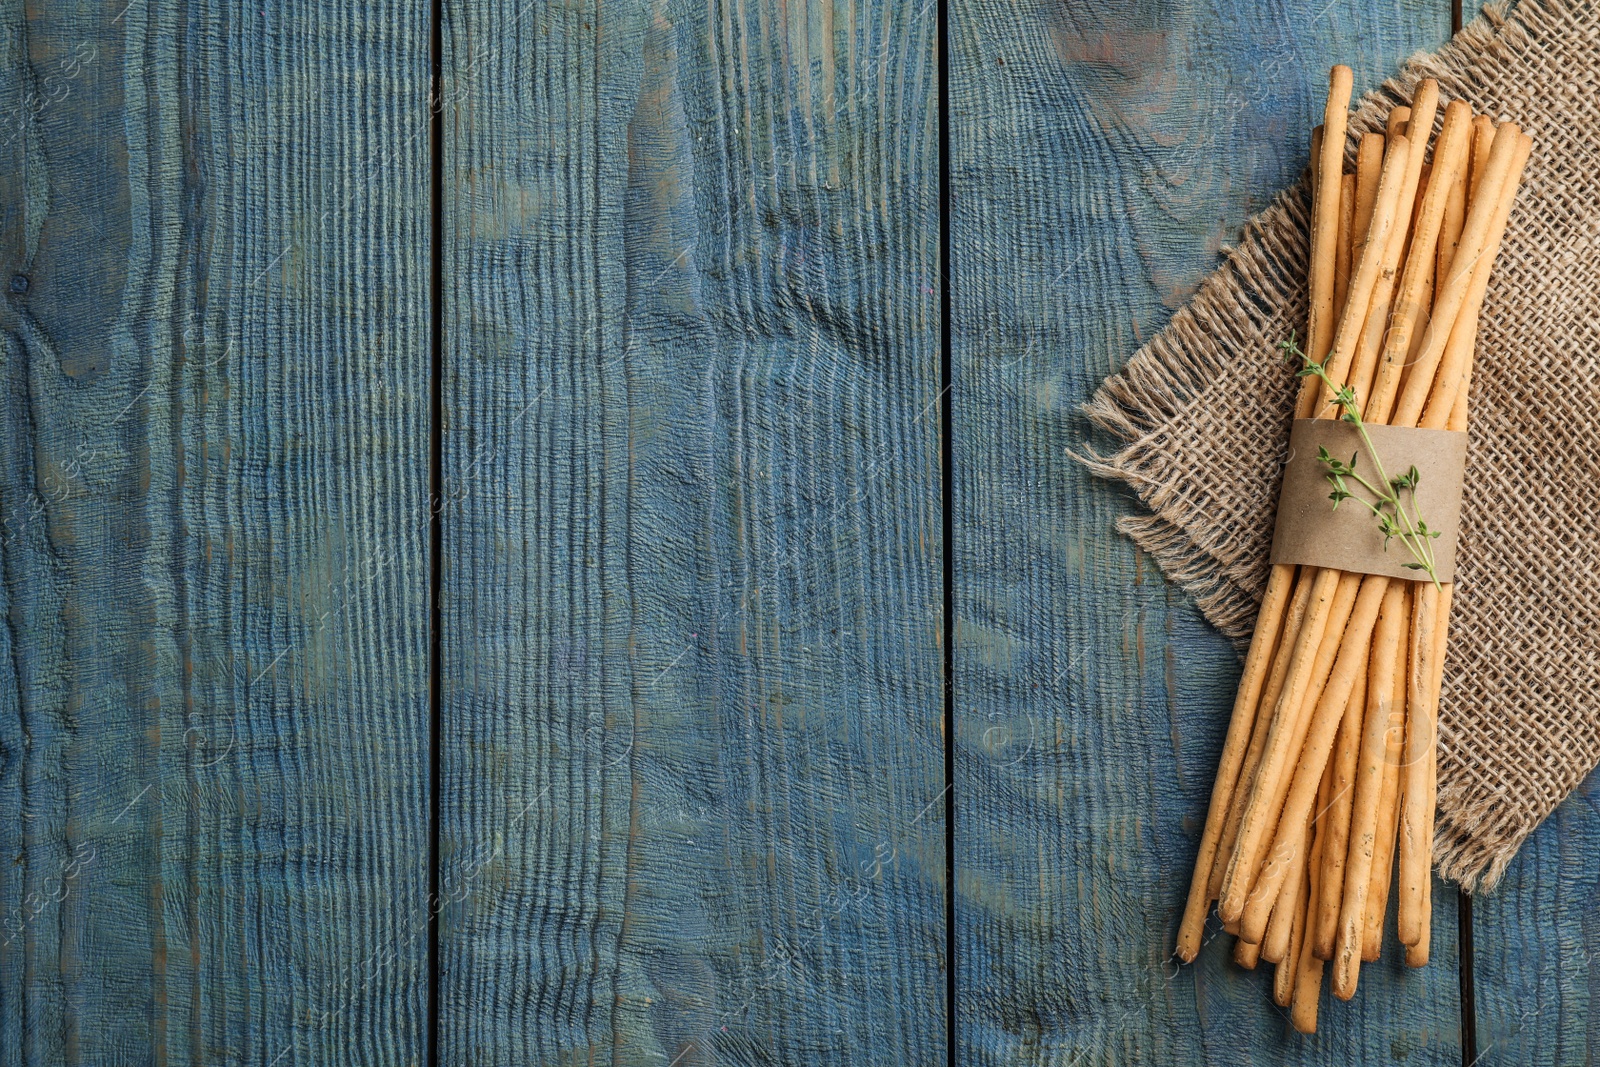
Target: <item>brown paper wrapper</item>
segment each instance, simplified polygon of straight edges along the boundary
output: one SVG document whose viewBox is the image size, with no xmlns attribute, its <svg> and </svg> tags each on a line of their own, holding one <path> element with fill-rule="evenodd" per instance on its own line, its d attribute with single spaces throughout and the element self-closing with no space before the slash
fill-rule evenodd
<svg viewBox="0 0 1600 1067">
<path fill-rule="evenodd" d="M 1327 466 L 1318 458 L 1319 447 L 1347 464 L 1354 455 L 1356 472 L 1378 485 L 1377 467 L 1353 424 L 1335 419 L 1296 419 L 1291 432 L 1289 455 L 1284 472 L 1271 555 L 1272 563 L 1298 564 L 1419 581 L 1430 580 L 1426 571 L 1404 567 L 1415 558 L 1397 536 L 1385 544 L 1377 516 L 1353 498 L 1333 506 Z M 1432 542 L 1439 581 L 1452 582 L 1468 439 L 1464 432 L 1371 425 L 1366 429 L 1389 477 L 1403 476 L 1414 465 L 1420 473 L 1414 496 L 1402 492 L 1402 502 L 1413 519 L 1417 515 L 1441 535 Z M 1347 490 L 1366 500 L 1372 498 L 1365 488 L 1346 477 Z"/>
</svg>

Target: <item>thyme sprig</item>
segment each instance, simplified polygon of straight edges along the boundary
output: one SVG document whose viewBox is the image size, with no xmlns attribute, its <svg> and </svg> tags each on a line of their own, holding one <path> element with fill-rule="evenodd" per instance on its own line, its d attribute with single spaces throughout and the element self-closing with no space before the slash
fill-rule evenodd
<svg viewBox="0 0 1600 1067">
<path fill-rule="evenodd" d="M 1398 538 L 1413 559 L 1400 565 L 1408 569 L 1425 571 L 1436 587 L 1442 587 L 1437 572 L 1432 542 L 1441 536 L 1441 531 L 1430 528 L 1420 514 L 1415 495 L 1420 476 L 1415 464 L 1399 477 L 1389 478 L 1361 417 L 1359 405 L 1352 387 L 1334 382 L 1328 374 L 1324 363 L 1315 362 L 1300 349 L 1292 332 L 1289 339 L 1278 346 L 1288 361 L 1301 363 L 1297 378 L 1316 377 L 1331 391 L 1341 419 L 1355 427 L 1375 468 L 1375 483 L 1356 471 L 1359 453 L 1353 454 L 1348 463 L 1332 455 L 1319 445 L 1318 459 L 1327 469 L 1326 478 L 1333 488 L 1329 496 L 1335 510 L 1344 500 L 1353 500 L 1374 514 L 1384 538 L 1386 552 L 1392 539 Z M 1372 495 L 1370 500 L 1351 490 L 1352 483 Z M 1409 499 L 1410 512 L 1405 508 Z"/>
</svg>

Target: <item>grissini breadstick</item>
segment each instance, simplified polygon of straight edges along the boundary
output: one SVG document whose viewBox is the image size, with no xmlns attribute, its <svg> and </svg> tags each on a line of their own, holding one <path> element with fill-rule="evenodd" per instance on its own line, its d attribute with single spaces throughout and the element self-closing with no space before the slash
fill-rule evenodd
<svg viewBox="0 0 1600 1067">
<path fill-rule="evenodd" d="M 1463 226 L 1465 221 L 1465 203 L 1469 202 L 1476 193 L 1486 170 L 1496 127 L 1487 115 L 1479 115 L 1474 118 L 1472 125 L 1473 133 L 1468 171 L 1468 180 L 1466 190 L 1466 199 L 1463 204 Z M 1442 285 L 1444 271 L 1436 283 Z M 1454 248 L 1450 259 L 1454 262 Z M 1477 326 L 1474 322 L 1474 333 Z"/>
<path fill-rule="evenodd" d="M 1431 842 L 1424 834 L 1430 789 L 1430 774 L 1435 742 L 1434 716 L 1427 712 L 1438 704 L 1430 690 L 1434 647 L 1440 636 L 1437 632 L 1441 591 L 1429 583 L 1417 591 L 1410 636 L 1410 667 L 1407 673 L 1407 734 L 1404 764 L 1405 787 L 1397 835 L 1400 868 L 1397 907 L 1397 931 L 1402 945 L 1413 946 L 1424 940 L 1424 900 L 1431 897 Z"/>
<path fill-rule="evenodd" d="M 1420 171 L 1416 197 L 1413 201 L 1412 216 L 1409 221 L 1406 242 L 1407 252 L 1400 262 L 1404 262 L 1409 255 L 1410 242 L 1415 232 L 1422 208 L 1423 202 L 1423 193 L 1429 187 L 1433 163 L 1431 161 L 1423 163 Z"/>
<path fill-rule="evenodd" d="M 1468 171 L 1466 200 L 1463 205 L 1463 225 L 1465 221 L 1465 202 L 1469 202 L 1476 192 L 1486 169 L 1496 127 L 1488 115 L 1477 115 L 1472 122 L 1473 134 Z M 1452 263 L 1454 259 L 1454 250 L 1452 250 Z M 1463 411 L 1463 429 L 1465 428 Z M 1440 277 L 1439 284 L 1444 280 Z"/>
<path fill-rule="evenodd" d="M 1416 196 L 1413 202 L 1412 215 L 1408 223 L 1404 249 L 1400 261 L 1403 265 L 1410 258 L 1412 240 L 1415 234 L 1423 203 L 1424 193 L 1430 183 L 1432 167 L 1431 161 L 1423 164 L 1419 177 Z M 1397 274 L 1395 284 L 1397 293 L 1401 278 Z"/>
<path fill-rule="evenodd" d="M 1353 223 L 1352 258 L 1354 257 L 1356 244 L 1362 240 L 1370 228 L 1384 152 L 1384 135 L 1370 133 L 1362 136 L 1357 150 L 1356 189 L 1356 205 Z M 1365 395 L 1370 383 L 1352 378 L 1351 383 L 1358 391 L 1358 395 Z M 1341 305 L 1341 320 L 1349 305 L 1347 301 Z"/>
<path fill-rule="evenodd" d="M 1350 274 L 1355 265 L 1356 246 L 1366 228 L 1370 226 L 1372 212 L 1375 205 L 1377 180 L 1381 169 L 1382 138 L 1369 135 L 1361 137 L 1357 151 L 1357 172 L 1343 175 L 1338 262 L 1340 266 L 1334 302 L 1336 321 L 1342 320 L 1348 304 Z M 1367 176 L 1364 180 L 1361 175 L 1364 170 Z M 1369 144 L 1376 139 L 1377 145 Z"/>
<path fill-rule="evenodd" d="M 1399 910 L 1395 918 L 1400 929 L 1400 944 L 1405 945 L 1405 966 L 1427 966 L 1430 936 L 1429 929 L 1434 919 L 1434 893 L 1431 879 L 1432 852 L 1422 853 L 1421 901 Z M 1438 708 L 1438 692 L 1445 668 L 1446 625 L 1450 620 L 1450 597 L 1455 585 L 1447 585 L 1438 595 L 1437 621 L 1432 646 L 1432 669 L 1422 683 L 1430 695 L 1434 709 Z M 1434 841 L 1434 804 L 1438 794 L 1438 749 L 1435 735 L 1421 752 L 1422 768 L 1422 794 L 1424 810 L 1418 838 L 1431 848 Z M 1408 920 L 1415 927 L 1409 931 L 1401 924 Z M 1405 941 L 1406 932 L 1413 934 L 1417 941 Z M 1466 413 L 1462 413 L 1462 429 L 1466 429 Z"/>
<path fill-rule="evenodd" d="M 1313 583 L 1307 610 L 1293 648 L 1284 689 L 1275 708 L 1265 748 L 1221 887 L 1219 913 L 1225 922 L 1238 920 L 1258 868 L 1266 833 L 1277 820 L 1288 761 L 1294 756 L 1289 747 L 1298 730 L 1298 714 L 1311 682 L 1311 670 L 1328 623 L 1328 613 L 1337 591 L 1339 572 L 1305 568 L 1296 581 Z M 1347 298 L 1347 306 L 1328 361 L 1330 365 L 1340 358 L 1341 346 L 1353 346 L 1361 331 L 1362 310 L 1371 295 L 1391 231 L 1401 210 L 1410 145 L 1403 136 L 1388 142 L 1372 223 Z M 1348 370 L 1350 351 L 1345 352 L 1344 367 L 1329 372 L 1336 378 Z M 1321 407 L 1313 397 L 1313 412 Z"/>
<path fill-rule="evenodd" d="M 1477 115 L 1473 121 L 1472 161 L 1468 191 L 1468 200 L 1476 196 L 1479 182 L 1485 170 L 1495 130 L 1494 122 L 1486 115 Z"/>
<path fill-rule="evenodd" d="M 1396 382 L 1395 391 L 1401 390 L 1409 376 L 1411 364 L 1420 350 L 1422 337 L 1431 318 L 1433 304 L 1435 279 L 1435 268 L 1431 258 L 1424 268 L 1425 277 L 1422 283 L 1421 305 L 1418 310 L 1416 328 L 1411 333 L 1411 343 Z"/>
<path fill-rule="evenodd" d="M 1358 766 L 1346 870 L 1346 882 L 1333 960 L 1333 991 L 1339 999 L 1349 1000 L 1355 993 L 1361 959 L 1367 895 L 1373 862 L 1379 797 L 1383 787 L 1384 749 L 1394 685 L 1393 678 L 1404 603 L 1403 588 L 1393 583 L 1386 590 L 1371 642 L 1371 659 L 1360 762 Z"/>
<path fill-rule="evenodd" d="M 1330 686 L 1327 696 L 1314 711 L 1315 728 L 1308 731 L 1297 774 L 1288 777 L 1305 782 L 1317 782 L 1349 693 Z M 1463 365 L 1462 360 L 1446 361 L 1435 359 L 1430 366 L 1414 368 L 1404 384 L 1407 392 L 1422 386 L 1453 403 Z M 1370 632 L 1389 578 L 1370 574 L 1364 578 L 1355 609 L 1339 640 L 1348 646 L 1363 628 Z M 1272 862 L 1260 867 L 1264 885 L 1257 887 L 1258 894 L 1275 892 L 1296 849 L 1303 846 L 1293 831 L 1294 819 L 1285 818 L 1286 831 L 1272 844 Z M 1470 206 L 1457 256 L 1482 254 L 1488 242 L 1495 211 L 1486 211 L 1475 201 Z M 1480 193 L 1497 205 L 1512 161 L 1501 146 L 1492 150 Z M 1368 406 L 1381 411 L 1388 405 L 1397 377 L 1381 375 Z M 1468 294 L 1459 280 L 1458 264 L 1452 263 L 1452 279 L 1442 294 L 1456 305 L 1453 318 Z M 1443 333 L 1438 324 L 1446 313 L 1438 306 L 1428 328 L 1430 339 Z M 1415 425 L 1415 416 L 1402 408 L 1388 421 L 1400 425 Z M 1285 814 L 1296 803 L 1300 812 L 1315 799 L 1303 790 L 1299 798 L 1285 804 Z M 1346 886 L 1340 914 L 1349 909 L 1352 876 L 1347 863 Z M 1357 670 L 1351 666 L 1348 673 L 1352 679 Z M 1494 249 L 1488 249 L 1491 264 Z M 1356 846 L 1352 829 L 1352 849 Z"/>
<path fill-rule="evenodd" d="M 1295 984 L 1290 1003 L 1292 1025 L 1300 1034 L 1312 1034 L 1316 1032 L 1318 1009 L 1326 964 L 1312 953 L 1308 933 L 1310 918 L 1308 914 L 1300 923 L 1301 943 L 1296 957 L 1297 969 Z M 1315 873 L 1308 871 L 1307 879 L 1313 889 L 1317 880 Z"/>
<path fill-rule="evenodd" d="M 1425 899 L 1423 914 L 1423 934 L 1417 943 L 1404 946 L 1404 958 L 1406 966 L 1413 968 L 1426 966 L 1429 960 L 1430 939 L 1428 931 L 1431 924 L 1431 892 Z"/>
<path fill-rule="evenodd" d="M 1465 221 L 1465 204 L 1487 164 L 1489 152 L 1494 133 L 1494 126 L 1487 116 L 1476 116 L 1472 122 L 1473 138 L 1466 172 L 1458 180 L 1463 191 L 1460 218 L 1446 259 L 1445 250 L 1441 245 L 1440 264 L 1440 282 L 1454 259 L 1461 228 Z M 1465 431 L 1467 397 L 1471 366 L 1469 358 L 1449 423 L 1450 428 Z M 1472 340 L 1475 345 L 1478 324 L 1477 320 L 1481 311 L 1481 302 L 1473 311 Z M 1516 185 L 1520 185 L 1520 172 Z"/>
<path fill-rule="evenodd" d="M 1349 287 L 1356 202 L 1356 176 L 1348 173 L 1341 178 L 1340 209 L 1336 252 L 1333 305 L 1335 318 L 1341 314 Z"/>
<path fill-rule="evenodd" d="M 1477 191 L 1485 172 L 1496 127 L 1487 115 L 1474 116 L 1472 124 L 1472 135 L 1461 216 L 1461 226 L 1465 223 L 1466 205 Z M 1442 285 L 1448 269 L 1442 269 L 1436 283 Z M 1455 248 L 1452 244 L 1450 260 L 1454 261 Z M 1455 236 L 1455 244 L 1459 243 L 1459 226 Z M 1446 268 L 1449 264 L 1441 264 Z"/>
<path fill-rule="evenodd" d="M 1447 637 L 1446 626 L 1453 585 L 1440 589 L 1426 582 L 1416 590 L 1412 619 L 1407 677 L 1407 737 L 1403 764 L 1404 788 L 1397 835 L 1399 878 L 1397 894 L 1397 934 L 1405 948 L 1408 967 L 1427 964 L 1431 907 L 1431 855 L 1436 763 L 1438 689 Z M 1469 358 L 1447 427 L 1459 431 L 1466 430 L 1466 404 L 1471 365 Z M 1480 302 L 1470 298 L 1462 313 L 1472 323 L 1471 335 L 1475 336 Z M 1448 271 L 1450 261 L 1442 244 L 1439 259 L 1441 273 Z M 1466 186 L 1465 174 L 1458 181 L 1458 188 Z M 1496 245 L 1501 235 L 1497 226 Z M 1515 180 L 1520 179 L 1520 165 Z"/>
<path fill-rule="evenodd" d="M 1401 105 L 1392 109 L 1386 119 L 1385 126 L 1385 136 L 1390 137 L 1405 135 L 1407 133 L 1408 123 L 1412 110 L 1409 106 Z"/>
<path fill-rule="evenodd" d="M 1255 968 L 1260 958 L 1260 945 L 1251 943 L 1238 939 L 1235 943 L 1233 956 L 1235 963 L 1244 968 L 1250 970 Z"/>
<path fill-rule="evenodd" d="M 1303 888 L 1304 870 L 1292 870 L 1285 880 L 1260 941 L 1262 945 L 1262 958 L 1275 963 L 1284 962 L 1291 952 L 1291 936 L 1298 918 L 1304 908 L 1300 895 Z M 1252 931 L 1241 926 L 1241 936 L 1248 937 Z M 1286 1006 L 1288 1001 L 1286 995 L 1280 1006 Z M 1286 982 L 1285 988 L 1291 988 L 1293 984 Z M 1297 862 L 1297 866 L 1303 866 L 1303 859 Z M 1288 972 L 1291 978 L 1293 970 L 1291 965 Z"/>
<path fill-rule="evenodd" d="M 1362 959 L 1374 963 L 1381 957 L 1382 933 L 1395 857 L 1395 842 L 1399 800 L 1401 760 L 1404 752 L 1407 654 L 1406 638 L 1412 612 L 1411 583 L 1402 583 L 1404 602 L 1402 606 L 1390 700 L 1389 724 L 1384 739 L 1383 790 L 1380 794 L 1372 870 L 1368 888 L 1363 934 Z"/>
<path fill-rule="evenodd" d="M 1332 302 L 1337 245 L 1338 218 L 1350 99 L 1353 87 L 1352 72 L 1348 66 L 1336 65 L 1331 70 L 1318 158 L 1313 215 L 1313 232 L 1309 289 L 1313 303 L 1309 305 L 1307 338 L 1311 353 L 1324 353 L 1331 343 L 1334 324 Z"/>
<path fill-rule="evenodd" d="M 1423 164 L 1419 177 L 1416 193 L 1412 206 L 1412 214 L 1408 222 L 1402 251 L 1396 273 L 1393 280 L 1389 316 L 1392 322 L 1402 278 L 1400 271 L 1411 258 L 1413 242 L 1423 205 L 1425 190 L 1429 187 L 1432 169 L 1431 161 Z M 1386 335 L 1375 347 L 1381 352 L 1388 339 Z"/>
<path fill-rule="evenodd" d="M 1299 796 L 1285 799 L 1284 833 L 1275 833 L 1269 862 L 1263 865 L 1243 911 L 1240 928 L 1246 937 L 1253 937 L 1262 914 L 1262 904 L 1273 900 L 1286 874 L 1286 867 L 1307 842 L 1293 830 L 1299 815 L 1289 816 L 1290 808 L 1297 814 L 1314 800 L 1310 791 L 1319 778 L 1349 697 L 1349 689 L 1330 684 L 1331 699 L 1306 710 L 1310 717 L 1298 748 L 1299 762 L 1290 778 L 1290 793 L 1299 788 Z M 1339 629 L 1330 628 L 1331 648 L 1342 655 L 1356 634 L 1369 639 L 1390 579 L 1380 576 L 1349 576 L 1360 588 L 1353 607 L 1339 622 Z M 1380 376 L 1377 390 L 1367 403 L 1381 407 L 1390 401 L 1397 378 Z M 1353 685 L 1358 667 L 1351 665 L 1341 685 Z M 1347 888 L 1341 891 L 1341 900 L 1350 893 Z"/>
<path fill-rule="evenodd" d="M 1332 796 L 1321 819 L 1326 835 L 1326 846 L 1322 850 L 1318 881 L 1319 895 L 1311 942 L 1313 951 L 1319 959 L 1331 959 L 1343 893 L 1344 871 L 1353 798 L 1353 788 L 1365 702 L 1364 685 L 1352 686 L 1326 773 L 1332 776 Z"/>
<path fill-rule="evenodd" d="M 1356 160 L 1356 207 L 1352 240 L 1352 271 L 1355 266 L 1354 259 L 1370 228 L 1377 197 L 1378 185 L 1383 163 L 1385 142 L 1382 134 L 1370 133 L 1362 135 L 1358 145 Z M 1341 322 L 1348 306 L 1347 301 L 1339 313 Z"/>
<path fill-rule="evenodd" d="M 1302 925 L 1297 955 L 1297 973 L 1291 1004 L 1291 1021 L 1298 1032 L 1315 1033 L 1324 967 L 1324 962 L 1313 953 L 1311 928 L 1313 915 L 1311 902 L 1318 899 L 1323 855 L 1329 844 L 1326 826 L 1314 818 L 1316 825 L 1315 837 L 1307 867 L 1307 909 Z M 1319 789 L 1317 811 L 1326 813 L 1337 785 L 1331 774 L 1326 774 Z"/>
<path fill-rule="evenodd" d="M 1462 385 L 1457 395 L 1456 406 L 1462 409 L 1462 414 L 1459 421 L 1463 423 L 1462 429 L 1465 430 L 1465 410 L 1467 402 L 1467 380 L 1464 375 Z M 1450 428 L 1454 428 L 1453 424 L 1458 421 L 1453 411 L 1448 423 L 1452 424 Z"/>
<path fill-rule="evenodd" d="M 1447 272 L 1459 240 L 1464 222 L 1472 151 L 1469 144 L 1467 165 L 1460 168 L 1454 181 L 1450 187 L 1439 235 L 1435 267 L 1435 295 Z M 1475 128 L 1470 140 L 1476 140 Z"/>
<path fill-rule="evenodd" d="M 1431 716 L 1421 716 L 1426 722 L 1413 721 L 1423 684 L 1416 673 L 1428 660 L 1415 646 L 1422 614 L 1431 611 L 1440 590 L 1431 583 L 1421 583 L 1410 592 L 1410 623 L 1404 636 L 1409 645 L 1400 655 L 1407 668 L 1396 673 L 1401 688 L 1396 705 L 1404 709 L 1402 742 L 1396 763 L 1386 773 L 1397 781 L 1386 781 L 1378 847 L 1395 853 L 1377 856 L 1369 893 L 1363 959 L 1376 962 L 1381 956 L 1383 921 L 1393 869 L 1414 866 L 1418 845 L 1414 815 L 1425 801 L 1426 777 L 1433 746 Z M 1439 173 L 1445 203 L 1434 253 L 1426 262 L 1427 280 L 1419 286 L 1419 304 L 1407 354 L 1407 365 L 1416 358 L 1427 323 L 1431 320 L 1439 275 L 1447 274 L 1464 222 L 1467 184 L 1471 161 L 1472 124 L 1459 100 L 1447 109 L 1445 127 L 1457 120 L 1453 112 L 1460 107 L 1464 129 L 1460 166 L 1441 165 Z M 1421 926 L 1421 906 L 1403 911 L 1397 902 L 1396 927 Z M 1425 965 L 1427 950 L 1413 951 L 1417 935 L 1405 943 L 1410 966 Z M 1443 130 L 1433 152 L 1435 164 L 1446 154 L 1439 146 L 1447 140 Z M 1406 894 L 1397 883 L 1397 899 Z M 1426 860 L 1421 881 L 1427 882 Z"/>
<path fill-rule="evenodd" d="M 1298 956 L 1303 945 L 1306 914 L 1305 907 L 1309 894 L 1309 886 L 1305 883 L 1309 872 L 1302 870 L 1296 873 L 1294 883 L 1293 909 L 1285 953 L 1277 965 L 1274 977 L 1274 1002 L 1280 1007 L 1289 1007 L 1292 1000 L 1298 969 Z"/>
<path fill-rule="evenodd" d="M 1421 883 L 1422 902 L 1414 908 L 1415 942 L 1406 945 L 1405 966 L 1426 966 L 1429 953 L 1430 929 L 1434 920 L 1434 896 L 1431 878 L 1432 851 L 1421 857 L 1422 871 Z M 1427 686 L 1436 710 L 1445 666 L 1445 651 L 1450 619 L 1450 599 L 1455 585 L 1446 585 L 1438 597 L 1437 623 L 1434 630 L 1434 668 L 1427 679 Z M 1438 796 L 1438 732 L 1435 728 L 1434 741 L 1421 756 L 1427 770 L 1422 827 L 1417 836 L 1431 849 L 1434 842 L 1434 806 Z"/>
</svg>

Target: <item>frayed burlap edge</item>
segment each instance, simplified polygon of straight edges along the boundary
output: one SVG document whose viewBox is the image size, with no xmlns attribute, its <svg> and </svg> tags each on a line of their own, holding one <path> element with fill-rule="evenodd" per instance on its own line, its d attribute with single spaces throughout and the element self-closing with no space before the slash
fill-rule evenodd
<svg viewBox="0 0 1600 1067">
<path fill-rule="evenodd" d="M 1207 545 L 1206 531 L 1217 529 L 1216 519 L 1152 473 L 1152 462 L 1162 445 L 1159 432 L 1205 396 L 1206 386 L 1230 354 L 1271 350 L 1262 327 L 1283 315 L 1285 302 L 1299 299 L 1303 321 L 1304 284 L 1296 280 L 1306 267 L 1309 205 L 1309 182 L 1304 176 L 1247 223 L 1240 242 L 1159 335 L 1135 354 L 1122 372 L 1107 379 L 1084 409 L 1089 420 L 1123 444 L 1109 455 L 1087 450 L 1077 457 L 1098 475 L 1129 485 L 1151 514 L 1124 517 L 1117 528 L 1150 554 L 1167 577 L 1193 596 L 1205 617 L 1242 648 L 1251 633 L 1265 578 L 1262 567 L 1229 566 Z M 1524 0 L 1512 17 L 1506 15 L 1509 2 L 1490 5 L 1438 52 L 1412 55 L 1400 73 L 1361 98 L 1349 124 L 1352 134 L 1380 130 L 1393 106 L 1408 103 L 1419 81 L 1435 77 L 1446 94 L 1490 55 L 1528 48 L 1530 28 L 1569 18 L 1558 0 Z M 1441 796 L 1434 855 L 1440 874 L 1472 892 L 1492 889 L 1540 817 L 1507 820 L 1505 811 L 1451 810 Z M 1498 815 L 1492 836 L 1484 833 L 1491 814 Z"/>
</svg>

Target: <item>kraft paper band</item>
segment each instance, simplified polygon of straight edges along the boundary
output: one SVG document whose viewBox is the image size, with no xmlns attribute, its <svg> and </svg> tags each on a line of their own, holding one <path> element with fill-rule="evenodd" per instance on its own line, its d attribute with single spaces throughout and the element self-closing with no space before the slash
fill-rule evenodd
<svg viewBox="0 0 1600 1067">
<path fill-rule="evenodd" d="M 1294 422 L 1280 496 L 1271 557 L 1272 563 L 1292 563 L 1420 581 L 1429 581 L 1426 571 L 1405 568 L 1414 558 L 1398 537 L 1391 540 L 1386 551 L 1377 517 L 1354 499 L 1346 500 L 1334 509 L 1327 466 L 1318 459 L 1319 446 L 1347 464 L 1356 455 L 1355 471 L 1378 485 L 1375 466 L 1354 425 L 1334 419 L 1299 419 Z M 1366 428 L 1390 478 L 1402 475 L 1414 464 L 1419 473 L 1414 504 L 1429 527 L 1442 532 L 1432 543 L 1439 581 L 1452 582 L 1468 438 L 1465 432 L 1370 425 Z M 1347 478 L 1347 490 L 1365 499 L 1372 499 L 1365 489 Z M 1409 515 L 1414 513 L 1409 493 L 1401 493 Z"/>
</svg>

